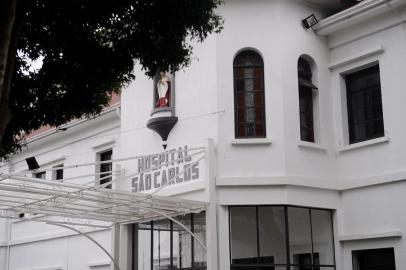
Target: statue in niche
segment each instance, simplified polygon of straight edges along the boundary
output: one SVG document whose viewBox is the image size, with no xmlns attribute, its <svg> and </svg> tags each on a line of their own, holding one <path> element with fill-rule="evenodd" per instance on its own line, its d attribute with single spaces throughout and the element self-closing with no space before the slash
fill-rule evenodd
<svg viewBox="0 0 406 270">
<path fill-rule="evenodd" d="M 157 83 L 157 101 L 155 105 L 156 108 L 169 107 L 170 105 L 171 84 L 171 81 L 169 77 L 165 71 L 160 71 L 160 78 L 158 82 Z"/>
</svg>

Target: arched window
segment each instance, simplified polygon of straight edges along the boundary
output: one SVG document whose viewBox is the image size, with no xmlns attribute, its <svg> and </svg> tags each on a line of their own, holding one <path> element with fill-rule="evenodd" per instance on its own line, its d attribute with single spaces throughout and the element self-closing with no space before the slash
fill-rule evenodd
<svg viewBox="0 0 406 270">
<path fill-rule="evenodd" d="M 315 142 L 314 125 L 314 99 L 313 90 L 318 88 L 313 84 L 312 79 L 312 72 L 311 67 L 308 61 L 304 58 L 300 57 L 298 61 L 298 68 L 299 100 L 300 122 L 300 135 L 302 141 Z"/>
<path fill-rule="evenodd" d="M 233 65 L 234 71 L 234 87 L 235 121 L 235 138 L 260 138 L 266 137 L 265 117 L 264 78 L 264 67 L 262 57 L 257 53 L 251 50 L 246 50 L 241 52 L 235 57 Z"/>
</svg>

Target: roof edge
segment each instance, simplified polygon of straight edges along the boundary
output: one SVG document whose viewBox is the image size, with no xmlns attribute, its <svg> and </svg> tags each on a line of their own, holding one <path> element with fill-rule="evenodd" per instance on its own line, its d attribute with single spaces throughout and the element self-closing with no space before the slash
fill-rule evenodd
<svg viewBox="0 0 406 270">
<path fill-rule="evenodd" d="M 327 35 L 332 34 L 338 31 L 350 26 L 355 23 L 368 19 L 382 13 L 386 11 L 393 11 L 393 9 L 402 4 L 406 4 L 406 0 L 365 0 L 354 6 L 322 20 L 318 24 L 313 27 L 313 29 L 317 34 L 322 35 Z"/>
</svg>

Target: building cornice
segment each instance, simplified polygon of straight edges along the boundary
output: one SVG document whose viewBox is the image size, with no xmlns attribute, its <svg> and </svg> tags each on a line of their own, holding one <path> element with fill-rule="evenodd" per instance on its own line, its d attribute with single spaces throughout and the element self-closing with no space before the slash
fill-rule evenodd
<svg viewBox="0 0 406 270">
<path fill-rule="evenodd" d="M 60 132 L 59 128 L 61 128 L 65 129 L 74 127 L 83 124 L 87 123 L 95 118 L 82 118 L 80 119 L 76 119 L 68 123 L 57 128 L 52 128 L 36 135 L 28 138 L 26 141 L 27 144 L 29 144 L 39 140 L 43 139 L 52 135 Z M 100 114 L 95 117 L 98 118 L 105 115 L 115 113 L 119 116 L 120 114 L 121 103 L 117 103 L 103 110 Z"/>
<path fill-rule="evenodd" d="M 360 22 L 371 18 L 381 14 L 385 12 L 392 11 L 402 5 L 406 4 L 406 0 L 366 0 L 352 7 L 322 20 L 316 25 L 312 28 L 316 33 L 320 35 L 329 35 Z"/>
</svg>

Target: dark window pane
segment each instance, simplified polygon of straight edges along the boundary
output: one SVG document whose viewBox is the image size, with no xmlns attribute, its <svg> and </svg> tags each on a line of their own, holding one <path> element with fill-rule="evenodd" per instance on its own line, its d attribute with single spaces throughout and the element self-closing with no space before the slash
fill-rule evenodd
<svg viewBox="0 0 406 270">
<path fill-rule="evenodd" d="M 310 260 L 310 255 L 312 251 L 310 222 L 310 216 L 309 209 L 305 208 L 292 207 L 288 207 L 288 217 L 289 235 L 290 261 L 293 264 L 299 264 L 304 261 L 308 259 Z"/>
<path fill-rule="evenodd" d="M 380 83 L 379 74 L 379 65 L 362 70 L 346 76 L 347 98 L 348 121 L 349 127 L 349 138 L 350 143 L 354 143 L 383 136 L 384 136 L 384 131 Z"/>
<path fill-rule="evenodd" d="M 231 253 L 232 264 L 255 264 L 257 261 L 258 253 L 257 244 L 257 235 L 256 212 L 256 207 L 230 207 L 230 221 Z"/>
<path fill-rule="evenodd" d="M 149 270 L 151 269 L 151 230 L 143 230 L 139 229 L 138 232 L 138 269 L 142 269 Z"/>
<path fill-rule="evenodd" d="M 153 224 L 153 269 L 161 270 L 165 270 L 170 269 L 171 262 L 170 253 L 170 224 L 169 220 L 161 220 L 159 221 L 154 221 Z"/>
<path fill-rule="evenodd" d="M 234 265 L 229 269 L 234 270 L 285 270 L 290 269 L 286 266 L 242 266 Z"/>
<path fill-rule="evenodd" d="M 313 252 L 318 254 L 317 258 L 314 262 L 314 264 L 329 265 L 334 265 L 334 254 L 333 231 L 331 211 L 324 210 L 320 210 L 312 209 L 311 212 L 312 223 L 313 247 Z"/>
<path fill-rule="evenodd" d="M 40 179 L 45 179 L 46 177 L 46 172 L 39 172 L 37 173 L 36 174 L 35 172 L 34 177 Z"/>
<path fill-rule="evenodd" d="M 256 132 L 257 136 L 260 136 L 265 134 L 265 130 L 263 125 L 261 124 L 256 124 Z"/>
<path fill-rule="evenodd" d="M 241 52 L 235 57 L 233 65 L 236 67 L 237 66 L 263 66 L 263 61 L 261 56 L 257 53 L 253 51 L 249 50 L 246 50 Z"/>
<path fill-rule="evenodd" d="M 173 264 L 175 269 L 186 268 L 190 268 L 192 264 L 192 238 L 190 234 L 183 228 L 179 225 L 173 222 Z M 178 217 L 175 218 L 184 225 L 190 230 L 192 230 L 191 225 L 192 220 L 191 219 L 191 215 L 187 215 Z"/>
<path fill-rule="evenodd" d="M 262 91 L 256 91 L 255 94 L 255 104 L 258 106 L 262 106 L 260 107 L 264 106 L 264 92 Z"/>
<path fill-rule="evenodd" d="M 263 108 L 261 107 L 257 107 L 255 110 L 255 118 L 256 116 L 255 120 L 256 122 L 261 123 L 263 119 L 263 114 L 262 116 L 263 110 Z"/>
<path fill-rule="evenodd" d="M 244 86 L 245 80 L 243 79 L 236 79 L 235 85 L 236 89 L 234 90 L 239 91 L 243 92 L 245 88 Z"/>
<path fill-rule="evenodd" d="M 234 81 L 235 103 L 235 133 L 237 138 L 252 137 L 265 137 L 265 124 L 264 89 L 263 60 L 256 52 L 250 51 L 244 51 L 237 55 L 234 61 Z M 255 122 L 261 125 L 256 129 Z M 244 123 L 244 127 L 240 126 Z"/>
<path fill-rule="evenodd" d="M 202 241 L 205 246 L 206 242 L 206 219 L 205 212 L 204 212 L 197 214 L 193 214 L 193 231 L 196 236 Z M 206 268 L 206 264 L 207 259 L 206 256 L 206 252 L 203 248 L 198 242 L 197 240 L 194 240 L 194 267 L 199 267 L 199 268 L 203 267 Z"/>
<path fill-rule="evenodd" d="M 246 123 L 245 128 L 245 134 L 250 137 L 255 137 L 256 133 L 255 135 L 255 123 Z"/>
<path fill-rule="evenodd" d="M 314 87 L 312 80 L 312 73 L 310 65 L 304 58 L 300 57 L 298 61 L 298 70 L 299 92 L 299 100 L 300 122 L 300 136 L 302 141 L 314 142 L 313 105 L 313 93 L 312 87 Z"/>
<path fill-rule="evenodd" d="M 59 167 L 63 167 L 63 164 L 59 164 L 61 165 L 54 166 L 53 169 L 54 169 L 52 175 L 52 179 L 57 180 L 62 180 L 64 176 L 63 175 L 63 168 L 58 169 Z"/>
<path fill-rule="evenodd" d="M 58 169 L 60 170 L 56 170 L 56 180 L 62 180 L 63 178 L 63 169 Z"/>
<path fill-rule="evenodd" d="M 245 136 L 245 125 L 243 124 L 239 124 L 237 128 L 237 137 L 240 138 Z"/>
<path fill-rule="evenodd" d="M 102 185 L 104 184 L 112 181 L 112 164 L 111 162 L 107 162 L 105 163 L 101 163 L 100 166 L 100 185 Z M 100 160 L 101 162 L 106 161 L 108 161 L 112 159 L 112 151 L 110 150 L 111 151 L 107 151 L 100 154 Z M 111 183 L 104 188 L 108 188 L 111 189 L 112 187 Z"/>
<path fill-rule="evenodd" d="M 314 142 L 314 135 L 313 112 L 313 98 L 312 89 L 305 87 L 299 86 L 299 102 L 300 118 L 300 122 L 301 140 L 305 141 Z"/>
<path fill-rule="evenodd" d="M 260 255 L 260 262 L 266 264 L 287 264 L 286 245 L 285 214 L 284 207 L 259 207 L 258 214 L 259 227 Z"/>
<path fill-rule="evenodd" d="M 356 270 L 396 270 L 395 263 L 395 257 L 393 248 L 383 248 L 385 249 L 380 249 L 360 250 L 352 252 L 353 260 L 353 269 Z"/>
</svg>

